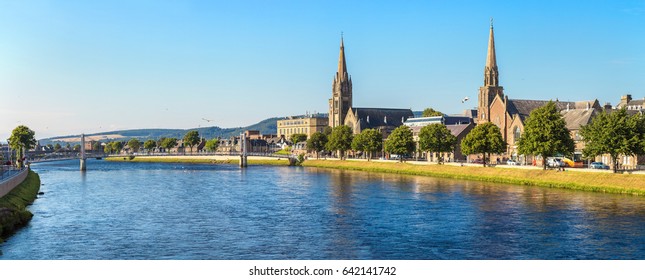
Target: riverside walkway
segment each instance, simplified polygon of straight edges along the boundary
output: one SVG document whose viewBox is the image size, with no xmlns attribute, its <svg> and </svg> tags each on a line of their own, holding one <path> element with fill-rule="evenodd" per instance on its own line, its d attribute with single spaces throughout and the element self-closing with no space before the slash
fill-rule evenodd
<svg viewBox="0 0 645 280">
<path fill-rule="evenodd" d="M 2 197 L 11 191 L 11 190 L 24 181 L 27 176 L 29 168 L 24 168 L 20 169 L 2 166 L 0 169 L 0 197 Z"/>
</svg>

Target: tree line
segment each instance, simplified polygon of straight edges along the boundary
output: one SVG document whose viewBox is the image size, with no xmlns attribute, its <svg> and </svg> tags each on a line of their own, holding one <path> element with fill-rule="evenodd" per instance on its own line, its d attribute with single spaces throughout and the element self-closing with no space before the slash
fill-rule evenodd
<svg viewBox="0 0 645 280">
<path fill-rule="evenodd" d="M 179 145 L 179 139 L 171 137 L 167 138 L 162 136 L 159 140 L 149 139 L 143 142 L 136 138 L 132 138 L 127 143 L 131 153 L 135 153 L 139 151 L 142 146 L 146 151 L 151 151 L 157 148 L 162 148 L 167 151 L 171 150 Z M 182 140 L 184 145 L 190 148 L 192 154 L 194 146 L 198 145 L 202 140 L 197 130 L 193 130 L 186 133 Z M 107 142 L 103 148 L 104 153 L 120 153 L 124 146 L 124 142 L 119 141 Z M 206 141 L 204 148 L 208 151 L 215 152 L 219 146 L 219 138 L 214 138 Z"/>
</svg>

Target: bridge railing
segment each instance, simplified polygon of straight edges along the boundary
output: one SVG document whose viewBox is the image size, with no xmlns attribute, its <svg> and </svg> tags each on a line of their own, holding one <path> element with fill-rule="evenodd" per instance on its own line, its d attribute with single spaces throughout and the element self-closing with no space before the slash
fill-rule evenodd
<svg viewBox="0 0 645 280">
<path fill-rule="evenodd" d="M 21 173 L 26 167 L 21 168 L 17 168 L 12 166 L 7 166 L 5 165 L 0 167 L 0 182 L 3 182 L 10 179 L 15 176 Z"/>
<path fill-rule="evenodd" d="M 191 153 L 187 152 L 183 153 L 182 152 L 178 153 L 157 152 L 151 153 L 144 153 L 122 154 L 111 154 L 105 156 L 112 156 L 116 157 L 123 156 L 239 156 L 242 154 L 237 151 L 232 151 L 230 152 L 197 152 Z M 269 152 L 251 152 L 246 154 L 249 156 L 257 156 L 268 157 L 285 158 L 296 157 L 293 155 L 282 155 Z"/>
</svg>

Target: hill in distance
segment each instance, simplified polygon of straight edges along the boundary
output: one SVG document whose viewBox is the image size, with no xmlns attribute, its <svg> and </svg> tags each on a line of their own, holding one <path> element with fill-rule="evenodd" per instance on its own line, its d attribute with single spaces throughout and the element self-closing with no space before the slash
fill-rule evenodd
<svg viewBox="0 0 645 280">
<path fill-rule="evenodd" d="M 216 126 L 210 127 L 203 127 L 187 129 L 141 129 L 121 130 L 89 134 L 85 134 L 86 140 L 98 140 L 104 142 L 116 141 L 117 140 L 123 141 L 136 138 L 142 141 L 150 139 L 156 140 L 163 137 L 169 138 L 173 137 L 181 140 L 188 131 L 197 130 L 200 136 L 207 139 L 218 138 L 227 138 L 239 135 L 245 131 L 250 130 L 257 130 L 264 134 L 276 134 L 277 128 L 277 120 L 283 118 L 274 117 L 246 127 L 228 128 L 221 128 Z M 68 136 L 62 136 L 40 139 L 40 145 L 45 145 L 58 142 L 75 143 L 80 142 L 80 135 L 70 135 Z"/>
<path fill-rule="evenodd" d="M 86 134 L 86 140 L 97 140 L 103 142 L 118 141 L 126 141 L 133 138 L 137 138 L 141 141 L 152 139 L 156 140 L 163 137 L 168 138 L 173 138 L 182 139 L 187 132 L 193 130 L 197 130 L 200 136 L 207 139 L 219 138 L 227 138 L 239 135 L 245 131 L 250 130 L 256 130 L 263 134 L 277 134 L 277 121 L 285 117 L 272 117 L 264 120 L 250 126 L 233 128 L 221 128 L 216 126 L 210 127 L 204 127 L 188 129 L 141 129 L 121 130 L 97 133 L 90 134 Z M 80 142 L 80 135 L 70 135 L 68 136 L 62 136 L 40 139 L 39 141 L 40 145 L 45 145 L 60 142 L 70 143 L 71 144 Z M 420 117 L 422 112 L 420 111 L 413 111 L 415 117 Z M 328 114 L 320 114 L 325 117 Z"/>
</svg>

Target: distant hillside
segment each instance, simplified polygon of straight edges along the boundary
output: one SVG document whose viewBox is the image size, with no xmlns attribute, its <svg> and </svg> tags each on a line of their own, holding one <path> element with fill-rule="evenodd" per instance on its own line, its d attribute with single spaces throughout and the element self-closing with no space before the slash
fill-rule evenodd
<svg viewBox="0 0 645 280">
<path fill-rule="evenodd" d="M 164 137 L 168 138 L 172 137 L 182 139 L 187 132 L 193 130 L 197 130 L 201 136 L 210 139 L 218 137 L 223 138 L 227 138 L 232 136 L 236 136 L 247 130 L 257 130 L 264 134 L 277 134 L 277 120 L 285 118 L 283 117 L 274 117 L 246 127 L 228 128 L 221 128 L 216 126 L 212 127 L 206 127 L 187 129 L 143 129 L 121 130 L 105 132 L 90 134 L 86 134 L 86 140 L 98 140 L 104 142 L 119 140 L 127 140 L 132 138 L 136 138 L 142 141 L 149 139 L 158 139 Z M 39 141 L 41 145 L 46 145 L 51 143 L 60 142 L 76 143 L 80 142 L 80 135 L 70 135 L 68 136 L 62 136 L 40 139 Z M 414 117 L 420 117 L 422 113 L 421 111 L 413 111 Z M 320 114 L 320 116 L 326 117 L 327 114 Z"/>
<path fill-rule="evenodd" d="M 275 117 L 267 119 L 255 124 L 245 127 L 232 128 L 208 127 L 185 129 L 143 129 L 121 130 L 105 132 L 90 134 L 86 134 L 86 139 L 94 139 L 103 141 L 126 140 L 136 138 L 142 141 L 149 139 L 158 139 L 162 137 L 172 137 L 180 139 L 189 131 L 193 130 L 197 130 L 201 136 L 210 139 L 218 137 L 225 138 L 238 135 L 247 130 L 257 130 L 264 134 L 276 134 L 277 128 L 277 120 L 282 118 Z M 41 145 L 45 145 L 56 142 L 66 142 L 75 143 L 80 141 L 80 135 L 70 135 L 68 136 L 63 136 L 41 139 L 39 141 Z"/>
</svg>

